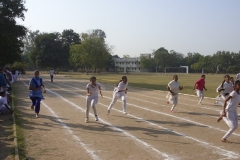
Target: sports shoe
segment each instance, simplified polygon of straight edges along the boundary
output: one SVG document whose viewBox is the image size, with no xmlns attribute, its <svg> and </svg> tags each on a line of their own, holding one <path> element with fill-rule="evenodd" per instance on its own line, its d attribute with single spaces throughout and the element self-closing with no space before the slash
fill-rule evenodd
<svg viewBox="0 0 240 160">
<path fill-rule="evenodd" d="M 95 115 L 95 120 L 98 121 L 98 117 L 99 116 Z"/>
<path fill-rule="evenodd" d="M 85 120 L 86 123 L 88 123 L 88 116 Z"/>
<path fill-rule="evenodd" d="M 125 114 L 127 114 L 127 112 L 125 111 L 122 112 Z"/>
<path fill-rule="evenodd" d="M 174 113 L 174 110 L 170 109 L 172 110 L 170 111 Z"/>
<path fill-rule="evenodd" d="M 110 110 L 108 110 L 107 113 L 110 114 Z"/>
<path fill-rule="evenodd" d="M 198 104 L 203 105 L 202 102 L 198 102 Z"/>
</svg>

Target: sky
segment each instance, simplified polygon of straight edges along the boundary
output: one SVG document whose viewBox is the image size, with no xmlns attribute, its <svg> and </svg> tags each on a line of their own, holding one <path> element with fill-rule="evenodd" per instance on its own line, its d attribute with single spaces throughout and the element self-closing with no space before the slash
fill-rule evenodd
<svg viewBox="0 0 240 160">
<path fill-rule="evenodd" d="M 143 53 L 151 53 L 161 47 L 181 53 L 185 55 L 189 52 L 197 52 L 203 55 L 211 55 L 219 51 L 240 52 L 240 0 L 26 0 L 25 6 L 28 10 L 25 14 L 25 21 L 17 21 L 32 31 L 39 30 L 42 32 L 61 32 L 66 29 L 71 29 L 80 34 L 95 29 L 102 29 L 106 34 L 106 40 L 107 44 L 114 47 L 112 53 L 121 57 L 124 55 L 130 55 L 130 57 L 138 57 Z"/>
</svg>

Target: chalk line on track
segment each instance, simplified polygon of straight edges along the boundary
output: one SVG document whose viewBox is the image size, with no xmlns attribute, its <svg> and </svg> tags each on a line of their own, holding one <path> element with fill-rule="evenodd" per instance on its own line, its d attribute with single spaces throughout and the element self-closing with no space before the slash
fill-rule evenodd
<svg viewBox="0 0 240 160">
<path fill-rule="evenodd" d="M 155 99 L 160 100 L 158 99 L 165 101 L 166 101 L 166 97 L 165 99 L 161 98 L 157 97 L 159 98 L 144 95 L 142 94 L 134 93 L 130 91 L 128 91 L 128 93 L 137 95 L 141 96 Z M 207 107 L 202 106 L 204 105 L 200 105 L 197 107 L 207 109 L 219 112 L 222 110 L 220 110 Z M 196 105 L 192 105 L 181 103 L 180 102 L 177 104 L 188 105 L 186 106 L 196 107 Z M 129 98 L 135 99 L 136 98 L 130 97 L 128 95 L 128 99 Z M 148 100 L 148 104 L 149 103 L 155 104 L 153 102 L 149 102 Z M 184 110 L 185 109 L 177 108 L 180 110 Z M 138 99 L 139 101 L 143 101 L 144 100 Z M 110 91 L 104 91 L 107 92 L 112 92 Z M 180 98 L 182 99 L 186 99 L 186 98 Z M 193 101 L 195 100 L 190 100 L 192 101 Z M 188 100 L 189 100 L 191 99 L 187 99 Z M 59 84 L 61 84 L 60 82 Z M 135 88 L 134 86 L 133 88 Z M 154 89 L 153 91 L 155 91 Z M 165 92 L 164 90 L 163 92 Z"/>
<path fill-rule="evenodd" d="M 73 138 L 73 139 L 77 140 L 77 141 L 86 151 L 94 160 L 99 160 L 100 158 L 96 155 L 94 153 L 95 151 L 88 148 L 77 136 L 73 134 L 72 130 L 59 118 L 55 113 L 48 105 L 41 101 L 41 102 L 54 116 L 60 123 L 68 132 Z M 28 87 L 28 85 L 22 80 L 21 80 L 24 84 L 24 85 Z"/>
<path fill-rule="evenodd" d="M 120 132 L 124 134 L 128 137 L 143 145 L 143 147 L 149 148 L 151 152 L 152 151 L 156 152 L 159 156 L 160 155 L 166 159 L 168 160 L 175 159 L 177 159 L 173 156 L 171 156 L 165 153 L 158 150 L 152 146 L 145 142 L 130 134 L 123 130 L 112 125 L 108 122 L 107 122 L 104 120 L 99 118 L 99 122 L 100 121 L 105 124 L 109 126 L 114 130 Z M 47 90 L 58 97 L 62 99 L 66 102 L 79 109 L 83 111 L 84 111 L 86 110 L 81 107 L 75 104 L 64 98 L 60 95 L 57 93 L 46 88 Z M 65 89 L 59 87 L 54 85 L 47 82 L 44 82 L 49 84 L 51 85 L 59 88 L 66 91 Z M 89 114 L 93 117 L 96 117 L 91 113 Z M 73 92 L 67 91 L 71 93 Z"/>
<path fill-rule="evenodd" d="M 184 121 L 191 122 L 191 123 L 206 127 L 217 130 L 223 132 L 225 132 L 226 134 L 227 131 L 217 128 L 216 128 L 212 126 L 197 122 L 184 118 L 183 118 L 176 116 L 161 112 L 146 108 L 136 105 L 130 103 L 126 103 L 129 105 L 145 110 L 150 111 L 155 113 L 160 114 L 171 117 L 183 120 Z M 83 91 L 83 90 L 78 88 L 63 84 L 63 85 L 79 90 Z M 233 135 L 240 136 L 240 134 L 234 133 L 233 134 Z M 105 98 L 112 99 L 112 98 L 104 96 Z M 117 101 L 120 102 L 120 100 Z"/>
<path fill-rule="evenodd" d="M 136 119 L 140 119 L 145 122 L 150 124 L 151 125 L 157 126 L 159 128 L 166 130 L 167 132 L 171 132 L 181 136 L 183 136 L 199 143 L 202 145 L 203 145 L 207 148 L 213 148 L 219 151 L 216 151 L 217 153 L 221 155 L 226 156 L 229 158 L 239 158 L 240 155 L 234 152 L 223 149 L 219 148 L 221 147 L 214 146 L 208 143 L 201 140 L 199 140 L 190 136 L 183 134 L 179 132 L 174 131 L 156 124 L 143 119 L 144 118 L 141 118 L 134 116 L 130 114 L 127 114 L 130 116 Z M 85 98 L 85 96 L 83 96 L 77 93 L 69 91 L 63 88 L 51 84 L 51 85 L 61 89 L 62 90 L 69 92 L 73 94 L 75 94 L 81 97 Z M 101 103 L 98 103 L 103 106 L 108 107 L 108 106 Z M 78 88 L 72 87 L 68 85 L 65 85 L 70 87 L 73 88 L 80 90 Z M 122 111 L 112 108 L 115 110 L 119 112 L 120 112 Z M 92 116 L 94 116 L 93 114 Z"/>
</svg>

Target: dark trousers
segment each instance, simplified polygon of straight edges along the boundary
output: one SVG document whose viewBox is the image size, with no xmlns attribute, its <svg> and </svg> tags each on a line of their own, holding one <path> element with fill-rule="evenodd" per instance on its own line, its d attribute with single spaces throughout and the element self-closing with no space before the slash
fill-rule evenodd
<svg viewBox="0 0 240 160">
<path fill-rule="evenodd" d="M 35 98 L 31 98 L 32 102 L 32 106 L 35 106 L 35 113 L 39 113 L 40 109 L 40 103 L 42 98 L 36 97 Z"/>
<path fill-rule="evenodd" d="M 53 81 L 53 75 L 50 75 L 51 81 L 52 83 Z"/>
</svg>

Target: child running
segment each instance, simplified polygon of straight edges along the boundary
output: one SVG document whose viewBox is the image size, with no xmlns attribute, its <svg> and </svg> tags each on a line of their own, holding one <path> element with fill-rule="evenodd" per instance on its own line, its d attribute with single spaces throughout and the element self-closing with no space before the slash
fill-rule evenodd
<svg viewBox="0 0 240 160">
<path fill-rule="evenodd" d="M 207 89 L 205 87 L 205 75 L 202 75 L 200 79 L 195 82 L 193 89 L 194 91 L 196 89 L 197 96 L 201 98 L 200 99 L 198 103 L 198 104 L 202 104 L 202 101 L 204 97 L 204 93 L 203 89 L 205 89 L 207 92 Z"/>
<path fill-rule="evenodd" d="M 91 77 L 90 79 L 90 83 L 87 84 L 86 88 L 87 88 L 86 105 L 86 117 L 85 122 L 88 123 L 89 119 L 89 113 L 90 105 L 92 106 L 94 113 L 96 122 L 97 120 L 98 122 L 98 118 L 96 109 L 96 105 L 98 102 L 98 92 L 99 90 L 100 94 L 102 98 L 103 96 L 101 92 L 101 85 L 98 83 L 96 83 L 96 77 Z"/>
<path fill-rule="evenodd" d="M 230 77 L 229 75 L 225 75 L 224 78 L 224 80 L 220 86 L 219 84 L 219 86 L 216 90 L 218 93 L 218 97 L 217 95 L 216 100 L 217 104 L 223 105 L 224 101 L 234 89 L 233 86 L 233 84 L 234 83 L 230 82 Z"/>
<path fill-rule="evenodd" d="M 122 105 L 124 115 L 125 114 L 127 114 L 126 109 L 126 99 L 127 89 L 128 91 L 127 86 L 128 86 L 127 77 L 125 76 L 124 75 L 118 84 L 117 87 L 116 86 L 114 90 L 112 102 L 110 104 L 108 108 L 108 114 L 110 114 L 110 111 L 112 107 L 118 99 L 119 98 L 123 99 L 122 100 Z"/>
<path fill-rule="evenodd" d="M 31 109 L 34 109 L 34 105 L 35 107 L 36 118 L 39 118 L 40 107 L 40 103 L 42 99 L 44 99 L 42 94 L 42 90 L 43 88 L 43 93 L 46 93 L 46 90 L 43 84 L 42 78 L 39 77 L 39 72 L 40 71 L 36 70 L 34 72 L 34 77 L 30 80 L 29 85 L 29 90 L 31 90 L 30 93 L 30 98 L 32 102 Z"/>
<path fill-rule="evenodd" d="M 237 109 L 238 105 L 240 102 L 240 80 L 237 80 L 234 85 L 234 89 L 226 99 L 224 103 L 223 110 L 219 113 L 221 114 L 217 121 L 219 122 L 219 121 L 223 119 L 225 122 L 230 128 L 226 134 L 225 134 L 221 140 L 222 142 L 231 143 L 227 139 L 238 127 L 238 116 Z"/>
<path fill-rule="evenodd" d="M 171 107 L 171 112 L 174 112 L 174 108 L 175 108 L 178 102 L 178 96 L 179 90 L 181 90 L 185 87 L 181 86 L 180 85 L 178 81 L 178 77 L 179 76 L 175 75 L 173 76 L 173 80 L 169 82 L 167 87 L 169 92 L 170 92 L 169 96 L 168 103 L 171 102 L 169 103 L 173 104 L 172 109 Z"/>
</svg>

